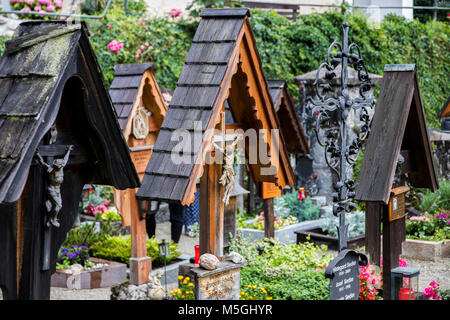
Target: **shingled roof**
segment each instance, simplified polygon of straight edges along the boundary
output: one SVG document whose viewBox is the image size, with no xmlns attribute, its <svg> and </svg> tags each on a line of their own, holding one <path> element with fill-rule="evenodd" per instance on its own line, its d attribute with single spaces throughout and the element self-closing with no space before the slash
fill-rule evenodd
<svg viewBox="0 0 450 320">
<path fill-rule="evenodd" d="M 62 92 L 66 81 L 77 74 L 82 67 L 89 71 L 91 78 L 84 80 L 90 91 L 96 90 L 97 101 L 86 110 L 87 117 L 96 127 L 95 131 L 102 142 L 104 158 L 97 159 L 100 167 L 92 182 L 113 185 L 121 189 L 140 186 L 139 179 L 130 158 L 125 141 L 119 128 L 109 96 L 104 86 L 103 76 L 89 41 L 87 30 L 84 24 L 68 25 L 64 22 L 55 22 L 31 21 L 20 24 L 11 40 L 7 41 L 4 54 L 0 60 L 0 202 L 15 202 L 22 192 L 35 151 L 39 143 L 55 121 L 59 109 Z"/>
<path fill-rule="evenodd" d="M 160 199 L 179 202 L 185 205 L 194 201 L 195 182 L 201 177 L 206 154 L 210 149 L 212 134 L 209 129 L 215 128 L 219 121 L 224 104 L 227 99 L 235 122 L 243 123 L 252 128 L 279 128 L 276 116 L 267 86 L 253 35 L 248 20 L 249 12 L 248 8 L 232 8 L 228 9 L 205 9 L 201 14 L 201 19 L 171 101 L 169 109 L 164 121 L 143 179 L 142 185 L 136 196 L 142 199 Z M 171 141 L 172 133 L 177 129 L 186 129 L 194 142 L 194 130 L 193 125 L 195 121 L 201 121 L 201 128 L 202 143 L 193 143 L 191 151 L 182 153 L 188 163 L 176 165 L 171 161 L 171 156 L 178 141 Z M 280 159 L 272 159 L 277 165 L 280 178 L 290 184 L 294 184 L 294 177 L 283 142 L 281 144 Z M 251 170 L 256 180 L 261 179 L 255 169 Z M 239 83 L 233 91 L 232 81 Z M 252 81 L 252 85 L 245 85 L 246 81 Z M 247 99 L 242 101 L 238 97 Z"/>
<path fill-rule="evenodd" d="M 411 187 L 428 188 L 435 191 L 439 186 L 433 163 L 433 158 L 416 74 L 415 65 L 386 65 L 379 96 L 372 121 L 371 128 L 361 166 L 355 199 L 362 201 L 388 203 L 396 169 L 399 154 L 409 158 L 409 169 L 408 176 Z"/>
<path fill-rule="evenodd" d="M 268 83 L 270 92 L 279 121 L 282 125 L 281 130 L 288 151 L 294 154 L 298 153 L 309 154 L 310 150 L 303 129 L 301 125 L 291 97 L 287 89 L 286 81 L 282 80 L 269 80 Z"/>
<path fill-rule="evenodd" d="M 114 77 L 110 87 L 109 93 L 115 109 L 121 129 L 124 131 L 129 119 L 132 110 L 135 103 L 144 73 L 149 69 L 152 73 L 154 69 L 154 63 L 139 63 L 137 64 L 123 64 L 115 65 L 114 70 L 115 70 Z"/>
</svg>

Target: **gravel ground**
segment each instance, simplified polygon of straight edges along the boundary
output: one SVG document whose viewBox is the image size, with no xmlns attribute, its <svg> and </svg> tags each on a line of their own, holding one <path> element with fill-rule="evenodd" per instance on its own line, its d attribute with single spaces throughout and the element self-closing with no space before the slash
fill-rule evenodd
<svg viewBox="0 0 450 320">
<path fill-rule="evenodd" d="M 419 290 L 422 291 L 427 286 L 430 281 L 437 281 L 443 289 L 450 289 L 450 257 L 446 257 L 436 262 L 416 260 L 414 259 L 406 259 L 408 266 L 416 267 L 420 267 L 419 286 Z M 110 300 L 110 288 L 105 288 L 85 290 L 73 290 L 51 287 L 51 300 Z M 179 243 L 180 251 L 184 254 L 192 256 L 194 255 L 194 245 L 198 243 L 198 239 L 189 237 L 183 234 Z M 157 240 L 166 239 L 170 239 L 170 223 L 167 222 L 157 224 L 156 237 Z M 176 283 L 168 284 L 168 290 L 171 290 L 177 287 Z M 327 253 L 333 254 L 333 256 L 337 255 L 337 251 L 328 251 Z"/>
</svg>

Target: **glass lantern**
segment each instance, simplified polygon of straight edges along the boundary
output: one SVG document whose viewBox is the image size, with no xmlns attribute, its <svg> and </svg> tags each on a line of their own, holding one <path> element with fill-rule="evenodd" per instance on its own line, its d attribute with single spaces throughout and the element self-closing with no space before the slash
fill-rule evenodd
<svg viewBox="0 0 450 320">
<path fill-rule="evenodd" d="M 419 292 L 419 268 L 409 267 L 398 267 L 391 270 L 391 300 L 414 300 L 419 297 L 414 296 Z"/>
</svg>

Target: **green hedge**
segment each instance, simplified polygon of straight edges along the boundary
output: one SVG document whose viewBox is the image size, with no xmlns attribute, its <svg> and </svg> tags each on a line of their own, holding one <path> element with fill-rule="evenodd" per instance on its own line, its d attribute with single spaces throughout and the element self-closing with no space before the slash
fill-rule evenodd
<svg viewBox="0 0 450 320">
<path fill-rule="evenodd" d="M 441 127 L 437 115 L 447 98 L 450 87 L 448 76 L 450 72 L 450 50 L 449 39 L 450 29 L 447 22 L 428 21 L 424 24 L 416 20 L 410 21 L 398 16 L 387 16 L 378 27 L 369 22 L 361 13 L 345 14 L 337 12 L 318 13 L 300 16 L 297 20 L 291 21 L 272 11 L 252 10 L 250 20 L 267 78 L 287 80 L 292 94 L 297 95 L 295 85 L 290 82 L 294 76 L 315 70 L 324 59 L 329 45 L 336 36 L 341 37 L 341 27 L 345 17 L 350 25 L 350 36 L 361 48 L 363 58 L 370 72 L 382 75 L 385 64 L 402 63 L 416 63 L 421 92 L 428 126 L 436 128 Z M 175 88 L 199 20 L 166 17 L 152 17 L 145 22 L 146 13 L 143 0 L 129 2 L 130 14 L 125 14 L 122 1 L 114 2 L 105 18 L 101 20 L 88 20 L 92 44 L 102 67 L 107 85 L 112 82 L 114 64 L 154 61 L 156 65 L 156 77 L 161 87 Z M 107 46 L 112 39 L 124 43 L 124 48 L 115 53 L 111 52 Z M 137 51 L 144 44 L 145 52 L 136 58 Z M 0 53 L 5 39 L 0 37 Z M 140 18 L 144 21 L 147 28 L 138 23 Z"/>
<path fill-rule="evenodd" d="M 387 16 L 378 28 L 359 13 L 345 15 L 335 12 L 305 15 L 294 21 L 289 20 L 273 11 L 252 10 L 250 20 L 267 78 L 287 80 L 292 94 L 297 95 L 295 85 L 290 82 L 293 77 L 316 69 L 324 59 L 329 45 L 336 36 L 341 37 L 341 27 L 345 17 L 350 25 L 350 38 L 360 45 L 363 57 L 370 72 L 382 75 L 385 64 L 400 63 L 416 63 L 421 91 L 429 126 L 438 128 L 440 124 L 436 115 L 446 100 L 450 87 L 447 78 L 450 71 L 449 44 L 449 28 L 447 23 L 431 21 L 422 23 L 417 20 L 412 21 L 396 16 Z M 134 4 L 137 8 L 131 8 L 129 16 L 125 14 L 120 3 L 113 5 L 106 18 L 100 21 L 88 21 L 92 35 L 91 40 L 100 60 L 108 84 L 113 79 L 113 64 L 152 61 L 156 62 L 156 76 L 161 87 L 175 88 L 180 73 L 199 20 L 164 17 L 153 18 L 146 21 L 146 30 L 137 22 L 146 15 L 140 1 Z M 107 44 L 115 39 L 124 43 L 124 49 L 115 54 L 108 50 Z M 136 51 L 147 41 L 155 48 L 151 51 L 135 59 Z"/>
</svg>

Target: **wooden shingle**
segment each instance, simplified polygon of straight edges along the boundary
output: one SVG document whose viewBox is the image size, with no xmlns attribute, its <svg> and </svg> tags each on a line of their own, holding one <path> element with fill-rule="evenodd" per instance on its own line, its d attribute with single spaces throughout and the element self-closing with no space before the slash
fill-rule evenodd
<svg viewBox="0 0 450 320">
<path fill-rule="evenodd" d="M 400 152 L 409 155 L 411 167 L 407 173 L 412 187 L 428 188 L 434 191 L 439 187 L 432 159 L 432 155 L 416 73 L 414 65 L 386 65 L 379 96 L 371 126 L 371 131 L 367 143 L 357 185 L 355 200 L 388 203 L 398 159 Z"/>
</svg>

